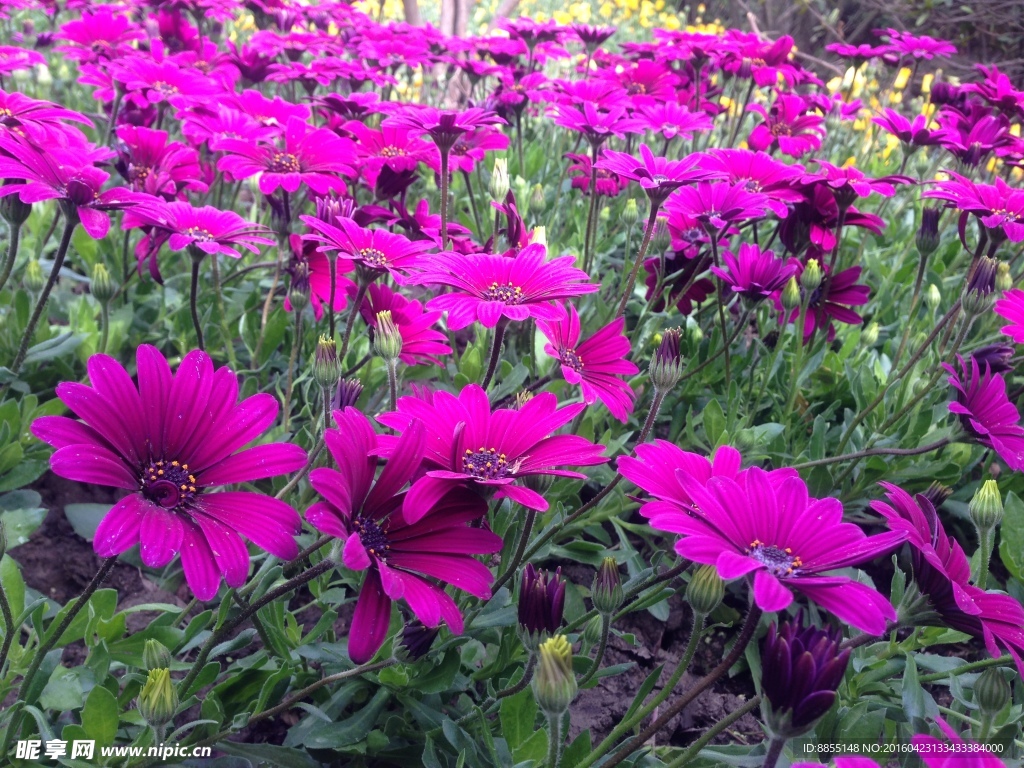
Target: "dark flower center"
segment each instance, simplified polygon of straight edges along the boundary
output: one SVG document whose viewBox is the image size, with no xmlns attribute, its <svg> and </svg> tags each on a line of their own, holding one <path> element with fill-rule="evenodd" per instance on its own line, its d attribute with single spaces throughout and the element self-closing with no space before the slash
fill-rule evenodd
<svg viewBox="0 0 1024 768">
<path fill-rule="evenodd" d="M 787 123 L 776 123 L 771 126 L 771 131 L 772 135 L 777 137 L 781 135 L 788 136 L 792 135 L 792 129 Z"/>
<path fill-rule="evenodd" d="M 628 95 L 642 95 L 646 94 L 646 88 L 644 84 L 640 83 L 630 83 L 626 89 Z"/>
<path fill-rule="evenodd" d="M 405 156 L 405 150 L 390 144 L 389 146 L 384 147 L 380 150 L 380 154 L 382 157 L 389 158 Z"/>
<path fill-rule="evenodd" d="M 384 252 L 375 248 L 364 248 L 359 250 L 359 255 L 367 264 L 376 268 L 384 268 L 387 263 L 387 258 Z"/>
<path fill-rule="evenodd" d="M 298 158 L 293 154 L 281 152 L 275 152 L 272 158 L 269 166 L 269 170 L 276 173 L 300 173 L 301 167 Z"/>
<path fill-rule="evenodd" d="M 467 154 L 469 150 L 469 145 L 460 138 L 451 148 L 450 152 L 455 155 L 459 156 L 463 156 Z"/>
<path fill-rule="evenodd" d="M 522 289 L 509 283 L 505 285 L 500 285 L 495 281 L 490 287 L 483 292 L 483 299 L 490 301 L 498 301 L 507 304 L 517 305 L 522 303 L 524 299 Z"/>
<path fill-rule="evenodd" d="M 150 175 L 151 171 L 150 167 L 132 164 L 130 173 L 132 180 L 139 181 L 144 181 Z"/>
<path fill-rule="evenodd" d="M 575 349 L 571 348 L 561 350 L 560 360 L 562 364 L 570 367 L 577 372 L 583 371 L 583 359 L 577 354 Z"/>
<path fill-rule="evenodd" d="M 515 469 L 510 467 L 505 454 L 498 454 L 496 449 L 480 447 L 476 452 L 469 449 L 466 450 L 462 460 L 463 472 L 481 480 L 492 480 L 502 478 Z"/>
<path fill-rule="evenodd" d="M 205 229 L 198 227 L 189 227 L 184 233 L 195 240 L 210 241 L 214 240 L 212 233 Z"/>
<path fill-rule="evenodd" d="M 390 548 L 386 530 L 387 524 L 382 528 L 377 522 L 371 519 L 358 516 L 353 519 L 353 524 L 363 546 L 370 555 L 382 559 L 386 558 Z"/>
<path fill-rule="evenodd" d="M 768 571 L 777 577 L 791 576 L 803 566 L 801 558 L 793 555 L 790 548 L 783 548 L 773 545 L 767 545 L 755 539 L 746 550 L 746 554 L 750 557 L 765 565 Z"/>
<path fill-rule="evenodd" d="M 143 469 L 140 479 L 140 490 L 145 498 L 167 509 L 176 509 L 191 502 L 197 492 L 195 475 L 190 473 L 188 464 L 177 461 L 153 460 Z"/>
<path fill-rule="evenodd" d="M 173 85 L 163 81 L 157 81 L 152 84 L 152 88 L 165 95 L 173 95 L 178 93 L 179 89 Z"/>
</svg>

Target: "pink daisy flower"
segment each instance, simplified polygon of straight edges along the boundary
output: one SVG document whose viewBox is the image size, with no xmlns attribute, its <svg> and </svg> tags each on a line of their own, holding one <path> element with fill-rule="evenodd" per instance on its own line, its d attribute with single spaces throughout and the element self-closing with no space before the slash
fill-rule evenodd
<svg viewBox="0 0 1024 768">
<path fill-rule="evenodd" d="M 799 95 L 779 94 L 769 110 L 759 104 L 752 104 L 748 109 L 759 114 L 764 118 L 764 122 L 755 127 L 749 138 L 750 148 L 758 151 L 776 147 L 784 154 L 798 158 L 810 151 L 820 149 L 825 130 L 823 117 L 808 112 L 809 105 Z"/>
<path fill-rule="evenodd" d="M 752 301 L 761 301 L 784 287 L 788 280 L 799 271 L 799 263 L 794 259 L 784 260 L 777 257 L 773 251 L 763 251 L 755 244 L 741 243 L 736 255 L 729 251 L 722 252 L 723 268 L 712 266 L 709 270 L 725 283 L 730 286 L 731 290 Z"/>
<path fill-rule="evenodd" d="M 470 490 L 452 485 L 421 509 L 415 522 L 402 517 L 403 503 L 410 493 L 402 490 L 417 472 L 424 455 L 424 427 L 417 422 L 410 425 L 401 438 L 396 440 L 384 470 L 375 478 L 380 442 L 367 417 L 352 407 L 333 413 L 338 429 L 327 429 L 324 440 L 338 468 L 317 468 L 310 473 L 310 483 L 324 499 L 307 510 L 306 519 L 319 531 L 343 540 L 342 559 L 348 569 L 368 572 L 361 588 L 349 632 L 348 649 L 351 660 L 359 665 L 370 660 L 382 645 L 387 635 L 393 600 L 404 599 L 418 619 L 427 627 L 437 627 L 442 619 L 455 634 L 463 630 L 463 619 L 454 601 L 436 581 L 451 584 L 484 600 L 491 597 L 492 572 L 472 556 L 497 552 L 502 546 L 501 538 L 488 530 L 466 525 L 487 513 L 486 502 Z"/>
<path fill-rule="evenodd" d="M 259 254 L 258 245 L 273 245 L 275 241 L 265 236 L 270 231 L 260 225 L 251 223 L 233 211 L 223 211 L 211 206 L 195 207 L 184 201 L 165 202 L 156 198 L 150 203 L 141 204 L 125 214 L 122 229 L 144 226 L 152 226 L 169 234 L 168 245 L 174 251 L 192 247 L 206 254 L 222 254 L 235 258 L 242 258 L 236 247 L 240 246 L 252 253 Z"/>
<path fill-rule="evenodd" d="M 316 242 L 304 241 L 300 235 L 294 234 L 289 236 L 292 259 L 288 269 L 294 277 L 301 269 L 310 289 L 310 302 L 317 322 L 324 316 L 324 306 L 330 302 L 331 289 L 328 257 L 319 251 Z M 354 265 L 351 260 L 338 260 L 335 267 L 334 312 L 341 312 L 347 305 L 347 294 L 355 290 L 357 285 L 351 280 L 344 277 L 344 273 L 354 271 Z M 290 299 L 286 296 L 284 306 L 286 311 L 293 311 Z"/>
<path fill-rule="evenodd" d="M 102 519 L 95 534 L 94 547 L 100 557 L 115 557 L 141 542 L 140 557 L 147 567 L 162 568 L 180 552 L 185 578 L 197 598 L 205 601 L 216 597 L 222 578 L 232 587 L 240 587 L 248 576 L 250 557 L 241 536 L 279 558 L 293 559 L 299 551 L 294 538 L 302 528 L 299 516 L 287 503 L 258 493 L 210 490 L 216 487 L 249 482 L 299 470 L 306 461 L 305 451 L 294 445 L 274 443 L 238 450 L 264 433 L 276 419 L 279 404 L 271 394 L 257 394 L 240 402 L 237 375 L 225 366 L 215 371 L 209 356 L 197 350 L 185 355 L 175 376 L 157 348 L 144 344 L 137 349 L 138 385 L 117 361 L 105 355 L 93 355 L 87 363 L 91 386 L 72 382 L 59 383 L 56 394 L 81 421 L 62 416 L 45 416 L 34 420 L 32 434 L 56 448 L 49 465 L 56 475 L 80 482 L 114 487 L 129 491 Z"/>
<path fill-rule="evenodd" d="M 412 241 L 405 237 L 382 229 L 370 229 L 359 226 L 352 218 L 338 217 L 335 226 L 312 216 L 300 216 L 301 220 L 314 230 L 312 234 L 304 235 L 302 239 L 321 243 L 320 252 L 337 251 L 339 257 L 355 262 L 356 266 L 364 269 L 376 276 L 386 272 L 400 285 L 411 281 L 411 274 L 420 272 L 428 266 L 426 254 L 434 245 L 429 241 Z"/>
<path fill-rule="evenodd" d="M 995 374 L 986 366 L 984 371 L 972 356 L 967 363 L 958 355 L 959 371 L 948 364 L 942 365 L 950 374 L 949 383 L 957 392 L 956 399 L 948 405 L 949 411 L 959 415 L 961 424 L 978 442 L 991 448 L 1014 470 L 1024 471 L 1024 428 L 1020 424 L 1020 416 L 1016 408 L 1007 398 L 1005 381 L 1001 375 Z"/>
<path fill-rule="evenodd" d="M 574 267 L 575 257 L 567 256 L 547 260 L 545 246 L 531 243 L 517 252 L 510 251 L 506 254 L 464 254 L 444 252 L 435 255 L 430 262 L 415 278 L 417 284 L 452 286 L 457 292 L 435 297 L 428 302 L 427 307 L 448 312 L 447 324 L 450 329 L 458 330 L 478 321 L 487 328 L 495 327 L 502 318 L 514 321 L 522 321 L 532 317 L 539 320 L 560 321 L 566 313 L 559 302 L 598 290 L 599 286 L 587 283 L 588 273 Z"/>
<path fill-rule="evenodd" d="M 1003 298 L 995 302 L 993 310 L 996 314 L 1011 321 L 1008 325 L 1002 326 L 1001 331 L 1012 338 L 1015 343 L 1024 345 L 1024 290 L 1013 289 L 1003 293 Z"/>
<path fill-rule="evenodd" d="M 640 369 L 626 359 L 632 348 L 623 332 L 626 320 L 619 318 L 605 326 L 581 343 L 579 317 L 575 306 L 570 304 L 568 315 L 559 322 L 538 321 L 538 328 L 549 342 L 545 347 L 546 353 L 559 360 L 563 377 L 570 383 L 580 385 L 585 403 L 589 405 L 600 399 L 616 419 L 625 423 L 633 409 L 634 392 L 621 376 L 636 375 Z"/>
<path fill-rule="evenodd" d="M 946 739 L 924 734 L 917 734 L 911 740 L 926 768 L 1006 768 L 1006 763 L 987 749 L 976 742 L 964 740 L 942 717 L 937 717 L 935 722 Z"/>
<path fill-rule="evenodd" d="M 519 409 L 498 408 L 493 411 L 483 388 L 472 383 L 455 396 L 441 390 L 424 398 L 407 396 L 398 399 L 398 411 L 383 414 L 377 420 L 402 434 L 420 422 L 426 430 L 425 475 L 414 482 L 406 499 L 403 513 L 410 524 L 418 522 L 426 510 L 454 486 L 466 485 L 478 491 L 493 492 L 495 499 L 507 498 L 530 509 L 544 511 L 549 505 L 540 494 L 516 482 L 532 475 L 547 475 L 584 479 L 584 474 L 555 467 L 596 465 L 608 461 L 600 455 L 605 448 L 576 435 L 552 435 L 586 407 L 583 403 L 558 408 L 555 396 L 549 393 L 538 394 Z M 393 450 L 392 439 L 384 436 L 382 456 Z"/>
</svg>

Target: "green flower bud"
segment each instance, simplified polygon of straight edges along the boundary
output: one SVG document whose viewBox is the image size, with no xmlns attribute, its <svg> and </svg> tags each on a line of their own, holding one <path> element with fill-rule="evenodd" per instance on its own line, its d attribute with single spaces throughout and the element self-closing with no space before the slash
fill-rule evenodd
<svg viewBox="0 0 1024 768">
<path fill-rule="evenodd" d="M 657 390 L 666 392 L 672 389 L 680 379 L 683 367 L 680 352 L 681 329 L 677 328 L 664 331 L 659 345 L 652 356 L 649 369 L 651 380 Z"/>
<path fill-rule="evenodd" d="M 1010 272 L 1010 266 L 1008 262 L 1000 262 L 997 267 L 995 281 L 995 289 L 1001 292 L 1005 292 L 1013 288 L 1013 281 Z"/>
<path fill-rule="evenodd" d="M 632 198 L 626 201 L 624 209 L 619 219 L 628 227 L 634 226 L 639 219 L 639 208 L 636 200 Z"/>
<path fill-rule="evenodd" d="M 543 186 L 538 183 L 533 186 L 529 201 L 529 208 L 532 212 L 539 213 L 543 212 L 546 207 L 546 201 L 545 192 Z"/>
<path fill-rule="evenodd" d="M 159 728 L 172 720 L 179 703 L 178 694 L 172 682 L 169 669 L 165 668 L 149 670 L 147 680 L 138 696 L 137 705 L 140 713 L 151 726 Z"/>
<path fill-rule="evenodd" d="M 510 183 L 508 171 L 508 160 L 500 157 L 495 160 L 489 186 L 489 192 L 492 200 L 498 202 L 503 202 L 510 188 Z"/>
<path fill-rule="evenodd" d="M 616 612 L 622 605 L 624 596 L 618 567 L 613 557 L 605 557 L 595 576 L 591 596 L 594 607 L 601 615 L 610 615 Z"/>
<path fill-rule="evenodd" d="M 603 619 L 599 616 L 595 616 L 584 626 L 583 639 L 588 645 L 592 646 L 599 642 L 602 633 L 603 625 Z"/>
<path fill-rule="evenodd" d="M 334 340 L 321 335 L 313 357 L 312 367 L 314 380 L 322 387 L 326 388 L 333 392 L 342 375 L 341 365 L 338 359 L 336 344 Z"/>
<path fill-rule="evenodd" d="M 1004 510 L 1000 492 L 996 481 L 991 479 L 984 482 L 974 495 L 969 504 L 969 513 L 972 520 L 980 530 L 990 530 L 999 525 L 1003 518 Z"/>
<path fill-rule="evenodd" d="M 821 267 L 819 261 L 815 259 L 810 259 L 807 263 L 800 277 L 800 285 L 806 292 L 813 292 L 821 285 L 823 277 Z"/>
<path fill-rule="evenodd" d="M 870 347 L 874 345 L 878 341 L 879 335 L 879 327 L 877 322 L 871 322 L 862 332 L 861 337 L 861 341 L 865 346 Z"/>
<path fill-rule="evenodd" d="M 104 265 L 101 263 L 96 265 L 93 271 L 91 283 L 91 291 L 94 297 L 103 304 L 107 303 L 116 295 L 117 287 L 111 277 L 109 272 Z"/>
<path fill-rule="evenodd" d="M 558 716 L 565 712 L 577 694 L 577 684 L 572 668 L 572 647 L 564 635 L 557 635 L 540 644 L 538 651 L 538 659 L 537 669 L 531 684 L 538 704 L 547 715 Z"/>
<path fill-rule="evenodd" d="M 23 203 L 20 199 L 19 195 L 15 193 L 0 198 L 0 216 L 10 224 L 14 226 L 21 226 L 29 218 L 32 208 L 31 204 Z M 8 180 L 3 183 L 6 186 L 16 183 L 14 180 Z"/>
<path fill-rule="evenodd" d="M 374 346 L 377 354 L 386 360 L 393 361 L 398 359 L 402 351 L 403 343 L 401 334 L 394 321 L 390 309 L 376 313 L 376 326 L 374 330 Z"/>
<path fill-rule="evenodd" d="M 536 226 L 531 232 L 529 238 L 529 243 L 542 245 L 546 247 L 547 245 L 546 227 L 542 226 Z"/>
<path fill-rule="evenodd" d="M 1006 707 L 1010 700 L 1011 694 L 1011 689 L 1003 675 L 998 669 L 990 668 L 980 674 L 974 685 L 974 691 L 975 701 L 983 714 L 990 716 L 996 715 Z"/>
<path fill-rule="evenodd" d="M 650 249 L 650 254 L 661 254 L 669 248 L 671 241 L 671 236 L 665 219 L 659 217 L 657 221 L 651 238 Z"/>
<path fill-rule="evenodd" d="M 942 298 L 938 287 L 934 284 L 930 284 L 924 295 L 924 302 L 928 309 L 933 311 L 940 305 Z"/>
<path fill-rule="evenodd" d="M 293 310 L 297 312 L 301 312 L 310 304 L 311 289 L 309 281 L 309 265 L 305 262 L 298 262 L 292 272 L 288 298 Z M 333 254 L 327 258 L 337 258 Z"/>
<path fill-rule="evenodd" d="M 788 311 L 800 306 L 801 300 L 800 288 L 795 277 L 791 277 L 787 283 L 781 295 L 781 302 L 784 308 Z"/>
<path fill-rule="evenodd" d="M 167 669 L 171 666 L 172 657 L 168 648 L 160 642 L 154 639 L 147 639 L 144 646 L 143 655 L 143 666 L 148 670 Z"/>
<path fill-rule="evenodd" d="M 696 614 L 705 616 L 713 612 L 721 602 L 725 593 L 725 583 L 714 566 L 704 565 L 697 569 L 691 578 L 686 591 L 686 599 Z"/>
<path fill-rule="evenodd" d="M 29 292 L 35 294 L 40 292 L 44 287 L 46 280 L 40 264 L 38 260 L 33 259 L 27 264 L 23 278 L 23 285 Z"/>
</svg>

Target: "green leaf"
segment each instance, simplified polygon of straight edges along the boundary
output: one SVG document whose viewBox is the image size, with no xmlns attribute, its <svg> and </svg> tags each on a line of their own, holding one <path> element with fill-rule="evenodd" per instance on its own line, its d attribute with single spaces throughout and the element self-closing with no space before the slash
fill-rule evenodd
<svg viewBox="0 0 1024 768">
<path fill-rule="evenodd" d="M 517 748 L 512 750 L 513 758 L 516 763 L 522 762 L 527 760 L 542 761 L 547 753 L 548 736 L 546 730 L 542 729 L 536 731 L 522 744 Z"/>
<path fill-rule="evenodd" d="M 18 565 L 9 555 L 4 555 L 0 560 L 0 584 L 8 600 L 13 617 L 18 617 L 22 612 L 25 606 L 25 584 Z"/>
<path fill-rule="evenodd" d="M 67 504 L 64 509 L 67 518 L 76 533 L 90 543 L 94 538 L 96 530 L 100 522 L 110 510 L 111 506 L 107 504 L 85 503 Z"/>
<path fill-rule="evenodd" d="M 703 413 L 703 422 L 705 431 L 709 444 L 713 446 L 718 445 L 718 441 L 726 427 L 726 422 L 724 413 L 721 406 L 717 400 L 711 400 L 705 407 Z"/>
<path fill-rule="evenodd" d="M 9 548 L 14 548 L 27 542 L 32 533 L 42 525 L 46 515 L 46 510 L 42 508 L 29 508 L 6 511 L 0 514 L 0 519 L 3 525 Z"/>
<path fill-rule="evenodd" d="M 226 741 L 217 742 L 216 749 L 227 754 L 251 760 L 252 765 L 268 765 L 280 768 L 320 768 L 320 763 L 301 750 L 268 744 L 254 744 Z"/>
<path fill-rule="evenodd" d="M 58 666 L 53 671 L 39 697 L 39 703 L 42 708 L 64 712 L 80 708 L 83 704 L 84 698 L 82 681 L 78 671 Z"/>
<path fill-rule="evenodd" d="M 1012 490 L 1007 496 L 1004 502 L 1004 516 L 1001 524 L 1000 533 L 1001 538 L 999 550 L 1000 557 L 1004 565 L 1013 576 L 1020 580 L 1024 580 L 1024 504 Z"/>
<path fill-rule="evenodd" d="M 439 693 L 448 689 L 452 684 L 461 664 L 461 658 L 459 649 L 452 649 L 447 652 L 441 663 L 425 674 L 414 679 L 410 685 L 424 693 Z"/>
<path fill-rule="evenodd" d="M 532 691 L 527 688 L 515 695 L 503 699 L 500 706 L 499 715 L 503 734 L 510 748 L 514 751 L 535 733 L 535 728 L 537 709 L 537 703 Z"/>
<path fill-rule="evenodd" d="M 83 338 L 69 331 L 30 347 L 24 359 L 24 365 L 30 365 L 48 361 L 58 358 L 66 358 L 82 343 Z"/>
<path fill-rule="evenodd" d="M 96 740 L 101 746 L 112 744 L 116 736 L 119 719 L 119 710 L 116 698 L 105 688 L 98 685 L 91 690 L 87 697 L 81 714 L 82 724 L 91 739 Z"/>
<path fill-rule="evenodd" d="M 591 754 L 592 749 L 590 729 L 584 729 L 576 738 L 564 751 L 561 762 L 561 768 L 573 768 L 580 763 Z"/>
<path fill-rule="evenodd" d="M 916 664 L 912 654 L 907 654 L 906 659 L 906 664 L 902 682 L 902 702 L 904 711 L 915 732 L 926 730 L 927 726 L 924 720 L 925 708 L 925 693 L 920 683 Z"/>
<path fill-rule="evenodd" d="M 366 737 L 374 726 L 379 716 L 384 710 L 391 696 L 391 692 L 385 688 L 379 688 L 373 698 L 352 716 L 337 723 L 320 723 L 319 727 L 312 729 L 310 734 L 305 740 L 305 745 L 310 748 L 319 748 L 334 749 L 353 745 Z"/>
</svg>

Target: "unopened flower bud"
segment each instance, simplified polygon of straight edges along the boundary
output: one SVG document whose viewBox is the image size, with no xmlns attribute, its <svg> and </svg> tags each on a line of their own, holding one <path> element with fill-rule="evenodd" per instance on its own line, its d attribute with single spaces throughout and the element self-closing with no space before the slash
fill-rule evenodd
<svg viewBox="0 0 1024 768">
<path fill-rule="evenodd" d="M 874 345 L 878 341 L 880 329 L 877 322 L 872 321 L 861 333 L 861 341 L 865 346 L 870 347 Z"/>
<path fill-rule="evenodd" d="M 803 271 L 800 276 L 800 286 L 809 293 L 815 291 L 821 284 L 823 276 L 820 264 L 817 259 L 810 259 L 805 266 Z"/>
<path fill-rule="evenodd" d="M 374 330 L 374 346 L 378 355 L 386 360 L 391 361 L 397 360 L 401 353 L 403 345 L 402 335 L 394 321 L 390 310 L 386 310 L 376 313 L 376 326 Z"/>
<path fill-rule="evenodd" d="M 492 200 L 498 202 L 503 202 L 510 189 L 510 183 L 508 171 L 508 159 L 500 158 L 495 159 L 493 170 L 490 179 L 489 190 Z"/>
<path fill-rule="evenodd" d="M 572 668 L 572 647 L 564 635 L 557 635 L 542 643 L 538 650 L 539 659 L 536 672 L 532 682 L 532 688 L 539 706 L 547 715 L 558 716 L 565 712 L 577 694 L 577 684 Z"/>
<path fill-rule="evenodd" d="M 634 226 L 639 219 L 639 211 L 636 199 L 632 198 L 626 201 L 625 206 L 619 219 L 628 227 Z"/>
<path fill-rule="evenodd" d="M 439 627 L 426 627 L 419 619 L 414 619 L 405 625 L 400 634 L 398 640 L 394 646 L 394 657 L 399 661 L 405 663 L 414 662 L 425 656 L 429 651 L 440 630 Z"/>
<path fill-rule="evenodd" d="M 658 217 L 654 230 L 651 237 L 650 250 L 651 254 L 661 254 L 668 249 L 671 243 L 671 235 L 668 229 L 665 218 Z"/>
<path fill-rule="evenodd" d="M 538 244 L 547 247 L 547 242 L 546 227 L 542 226 L 538 226 L 533 229 L 530 234 L 529 239 L 529 244 Z"/>
<path fill-rule="evenodd" d="M 691 356 L 696 356 L 698 350 L 703 340 L 704 336 L 703 330 L 696 322 L 692 322 L 692 318 L 688 318 L 685 332 L 687 348 Z"/>
<path fill-rule="evenodd" d="M 664 392 L 671 390 L 678 382 L 682 373 L 683 365 L 680 353 L 680 347 L 681 329 L 677 328 L 663 331 L 661 342 L 652 357 L 649 369 L 651 380 L 657 390 Z"/>
<path fill-rule="evenodd" d="M 304 262 L 299 262 L 294 268 L 292 272 L 288 298 L 291 305 L 292 309 L 298 312 L 302 312 L 310 303 L 311 289 L 309 281 L 309 269 L 308 264 Z"/>
<path fill-rule="evenodd" d="M 332 401 L 332 410 L 343 410 L 348 407 L 355 407 L 356 404 L 363 390 L 363 385 L 358 379 L 351 378 L 338 381 Z"/>
<path fill-rule="evenodd" d="M 32 259 L 27 263 L 23 279 L 23 285 L 29 292 L 35 294 L 40 292 L 44 287 L 46 280 L 40 264 L 38 260 Z"/>
<path fill-rule="evenodd" d="M 0 198 L 0 216 L 13 226 L 20 226 L 26 222 L 31 213 L 32 205 L 21 201 L 19 194 L 15 193 Z M 4 186 L 10 185 L 16 183 L 12 180 L 8 180 L 4 182 Z"/>
<path fill-rule="evenodd" d="M 989 668 L 980 675 L 973 686 L 975 701 L 984 715 L 993 716 L 1002 711 L 1010 701 L 1011 689 L 1003 674 L 997 669 Z"/>
<path fill-rule="evenodd" d="M 140 713 L 147 723 L 154 727 L 161 727 L 172 720 L 179 703 L 178 694 L 172 682 L 169 669 L 165 668 L 150 669 L 146 682 L 143 686 L 137 701 L 137 705 Z"/>
<path fill-rule="evenodd" d="M 341 375 L 341 365 L 338 359 L 336 344 L 334 340 L 321 335 L 314 353 L 312 366 L 314 379 L 321 387 L 333 390 L 337 385 Z"/>
<path fill-rule="evenodd" d="M 935 481 L 934 480 L 922 494 L 937 510 L 953 494 L 953 489 Z"/>
<path fill-rule="evenodd" d="M 938 287 L 934 284 L 930 284 L 923 297 L 924 302 L 928 309 L 933 311 L 940 305 L 942 298 Z"/>
<path fill-rule="evenodd" d="M 974 360 L 978 370 L 982 371 L 987 367 L 992 374 L 1000 374 L 1013 370 L 1014 366 L 1013 359 L 1016 350 L 1013 346 L 1002 344 L 993 344 L 980 347 L 969 354 Z"/>
<path fill-rule="evenodd" d="M 991 479 L 985 481 L 974 495 L 969 504 L 969 513 L 972 520 L 979 530 L 992 530 L 1002 522 L 1004 511 L 1001 495 L 996 481 Z"/>
<path fill-rule="evenodd" d="M 594 607 L 601 615 L 612 615 L 622 606 L 624 596 L 618 567 L 613 557 L 605 557 L 595 576 L 591 596 Z"/>
<path fill-rule="evenodd" d="M 90 289 L 92 294 L 97 300 L 103 304 L 107 303 L 116 295 L 117 288 L 104 264 L 100 263 L 95 266 L 93 270 Z"/>
<path fill-rule="evenodd" d="M 1002 292 L 1009 291 L 1013 286 L 1013 280 L 1010 271 L 1010 266 L 1008 262 L 1000 262 L 997 267 L 995 281 L 995 290 Z"/>
<path fill-rule="evenodd" d="M 916 236 L 916 245 L 919 252 L 922 257 L 930 256 L 938 247 L 940 243 L 940 237 L 938 225 L 941 214 L 941 208 L 925 207 L 922 212 L 922 217 L 920 226 Z"/>
<path fill-rule="evenodd" d="M 535 213 L 540 213 L 544 211 L 546 207 L 546 201 L 545 192 L 543 186 L 538 183 L 533 186 L 529 201 L 529 209 Z"/>
<path fill-rule="evenodd" d="M 985 256 L 980 256 L 971 277 L 962 294 L 962 306 L 967 313 L 975 315 L 986 313 L 991 307 L 993 299 L 992 294 L 995 287 L 995 279 L 998 262 Z"/>
<path fill-rule="evenodd" d="M 724 598 L 725 590 L 725 583 L 714 566 L 704 565 L 697 569 L 691 578 L 686 591 L 686 600 L 696 614 L 707 616 L 715 610 Z"/>
<path fill-rule="evenodd" d="M 593 645 L 599 642 L 603 629 L 603 619 L 599 616 L 595 616 L 584 626 L 583 639 L 588 645 Z"/>
<path fill-rule="evenodd" d="M 526 390 L 518 392 L 515 396 L 513 406 L 514 410 L 520 410 L 534 397 L 534 393 Z"/>
<path fill-rule="evenodd" d="M 154 639 L 147 639 L 144 645 L 143 654 L 143 665 L 147 670 L 166 669 L 170 667 L 172 659 L 171 654 L 168 648 L 160 642 Z"/>
<path fill-rule="evenodd" d="M 791 277 L 782 292 L 781 297 L 782 306 L 788 311 L 793 309 L 799 306 L 801 302 L 801 297 L 800 288 L 795 277 Z"/>
<path fill-rule="evenodd" d="M 518 620 L 521 638 L 525 647 L 529 650 L 536 650 L 540 643 L 557 631 L 562 622 L 566 587 L 559 567 L 553 574 L 535 569 L 532 563 L 527 563 L 522 575 L 518 607 Z"/>
</svg>

